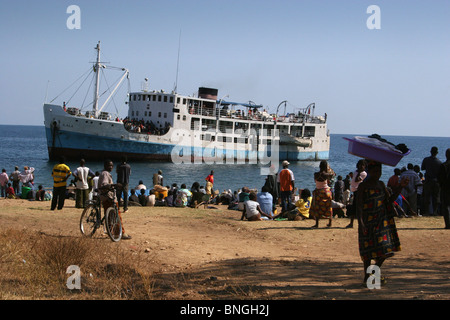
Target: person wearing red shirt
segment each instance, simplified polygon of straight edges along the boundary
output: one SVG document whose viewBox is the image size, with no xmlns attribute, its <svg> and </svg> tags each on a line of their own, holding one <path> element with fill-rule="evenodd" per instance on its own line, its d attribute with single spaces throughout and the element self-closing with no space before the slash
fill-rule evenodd
<svg viewBox="0 0 450 320">
<path fill-rule="evenodd" d="M 205 187 L 207 194 L 213 194 L 214 176 L 214 171 L 211 171 L 209 175 L 208 175 L 205 180 L 207 181 L 206 188 Z"/>
</svg>

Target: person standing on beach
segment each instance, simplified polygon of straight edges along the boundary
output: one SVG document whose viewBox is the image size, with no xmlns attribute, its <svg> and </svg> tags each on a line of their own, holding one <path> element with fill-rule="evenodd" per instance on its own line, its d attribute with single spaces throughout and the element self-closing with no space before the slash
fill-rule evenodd
<svg viewBox="0 0 450 320">
<path fill-rule="evenodd" d="M 425 170 L 425 178 L 423 188 L 423 211 L 422 215 L 437 215 L 439 206 L 439 183 L 437 177 L 438 172 L 442 163 L 438 158 L 437 160 L 438 148 L 433 146 L 430 151 L 430 156 L 423 159 L 421 167 L 421 170 Z M 430 209 L 430 203 L 431 205 L 431 212 Z"/>
<path fill-rule="evenodd" d="M 327 227 L 331 227 L 332 223 L 333 212 L 332 207 L 332 192 L 330 186 L 330 184 L 336 173 L 329 167 L 328 161 L 323 160 L 320 163 L 318 172 L 314 173 L 314 178 L 316 187 L 312 194 L 312 201 L 310 211 L 310 213 L 314 218 L 316 222 L 312 228 L 318 228 L 320 219 L 325 218 L 329 220 Z"/>
<path fill-rule="evenodd" d="M 153 186 L 160 185 L 158 186 L 163 186 L 163 181 L 162 170 L 158 170 L 158 172 L 153 175 Z"/>
<path fill-rule="evenodd" d="M 73 173 L 73 175 L 76 179 L 75 186 L 76 184 L 75 208 L 84 208 L 86 203 L 89 199 L 89 190 L 88 177 L 94 177 L 94 173 L 87 167 L 85 165 L 85 160 L 81 158 L 80 162 L 80 166 Z"/>
<path fill-rule="evenodd" d="M 116 170 L 117 174 L 117 183 L 121 184 L 122 188 L 119 190 L 117 190 L 117 199 L 120 206 L 120 201 L 123 196 L 123 211 L 125 214 L 128 210 L 128 198 L 129 180 L 131 173 L 131 168 L 129 164 L 127 162 L 127 158 L 123 156 L 121 164 L 118 166 Z"/>
<path fill-rule="evenodd" d="M 343 204 L 347 206 L 349 204 L 350 200 L 350 193 L 351 195 L 350 185 L 353 174 L 354 173 L 350 172 L 343 181 L 344 181 L 344 185 L 343 200 Z"/>
<path fill-rule="evenodd" d="M 100 174 L 98 182 L 98 185 L 100 200 L 104 209 L 105 213 L 108 208 L 114 205 L 114 200 L 109 199 L 111 198 L 115 199 L 116 195 L 113 190 L 112 192 L 110 188 L 114 185 L 111 173 L 114 166 L 112 160 L 106 160 L 104 163 L 104 170 Z M 119 217 L 121 221 L 122 229 L 122 239 L 127 240 L 132 237 L 125 233 L 125 231 L 120 210 L 119 211 Z"/>
<path fill-rule="evenodd" d="M 275 169 L 275 166 L 272 164 L 269 169 L 270 171 L 266 178 L 264 186 L 268 188 L 268 192 L 272 195 L 273 201 L 273 206 L 272 210 L 275 211 L 276 209 L 276 205 L 278 201 L 279 195 L 279 190 L 277 180 L 277 173 Z"/>
<path fill-rule="evenodd" d="M 53 182 L 54 180 L 53 189 L 53 196 L 51 204 L 51 210 L 55 210 L 56 207 L 59 211 L 63 208 L 66 195 L 66 190 L 67 180 L 71 174 L 70 168 L 64 163 L 66 161 L 62 156 L 59 160 L 59 163 L 54 166 L 52 172 Z"/>
<path fill-rule="evenodd" d="M 446 150 L 446 162 L 442 163 L 438 172 L 438 180 L 440 185 L 441 199 L 440 197 L 441 205 L 441 214 L 443 215 L 445 224 L 445 229 L 450 229 L 450 148 Z"/>
<path fill-rule="evenodd" d="M 20 174 L 19 167 L 17 166 L 15 166 L 15 171 L 10 174 L 10 181 L 12 182 L 12 186 L 16 195 L 20 193 L 20 188 L 19 184 L 20 180 Z"/>
<path fill-rule="evenodd" d="M 283 169 L 279 173 L 277 177 L 277 182 L 279 185 L 280 195 L 281 201 L 282 213 L 287 211 L 291 202 L 291 196 L 293 191 L 295 187 L 295 178 L 293 173 L 288 167 L 290 163 L 286 160 L 282 162 Z"/>
<path fill-rule="evenodd" d="M 394 170 L 394 174 L 389 178 L 387 183 L 387 187 L 394 188 L 395 188 L 398 186 L 400 179 L 401 170 L 399 168 L 395 168 Z"/>
<path fill-rule="evenodd" d="M 334 190 L 334 200 L 337 202 L 344 203 L 344 184 L 342 176 L 338 176 L 336 183 L 335 181 Z"/>
<path fill-rule="evenodd" d="M 22 182 L 22 187 L 24 186 L 26 187 L 33 188 L 34 174 L 35 168 L 26 166 L 24 166 L 24 171 L 19 174 L 20 181 Z"/>
<path fill-rule="evenodd" d="M 7 196 L 6 193 L 7 186 L 9 179 L 9 178 L 6 172 L 6 169 L 2 169 L 2 173 L 0 175 L 0 189 L 1 193 L 0 196 L 5 198 L 6 200 Z"/>
<path fill-rule="evenodd" d="M 381 267 L 384 261 L 388 258 L 393 256 L 394 252 L 400 251 L 401 247 L 394 218 L 395 214 L 393 203 L 400 193 L 402 187 L 404 187 L 409 183 L 408 178 L 401 180 L 398 187 L 394 189 L 392 195 L 387 189 L 384 182 L 380 181 L 382 166 L 379 162 L 368 160 L 367 167 L 368 177 L 358 187 L 355 200 L 356 215 L 358 219 L 358 235 L 359 251 L 364 267 L 364 284 L 366 284 L 369 277 L 367 270 L 371 263 L 371 260 L 375 260 L 376 266 Z M 386 280 L 382 277 L 380 282 L 384 283 Z"/>
<path fill-rule="evenodd" d="M 355 217 L 355 200 L 357 196 L 358 187 L 364 180 L 367 176 L 367 172 L 365 170 L 367 164 L 365 159 L 360 159 L 357 163 L 356 167 L 356 171 L 353 173 L 351 182 L 350 183 L 350 189 L 353 194 L 353 204 L 347 208 L 347 215 L 350 219 L 350 223 L 345 227 L 347 228 L 353 228 L 354 221 Z"/>
<path fill-rule="evenodd" d="M 418 174 L 414 171 L 414 167 L 412 163 L 407 163 L 407 170 L 401 173 L 400 180 L 404 178 L 408 178 L 410 183 L 402 189 L 401 193 L 405 198 L 409 204 L 410 208 L 408 214 L 411 215 L 417 215 L 417 187 L 422 184 L 422 182 Z"/>
<path fill-rule="evenodd" d="M 214 176 L 214 172 L 212 169 L 210 173 L 206 178 L 206 193 L 209 194 L 213 194 Z"/>
</svg>

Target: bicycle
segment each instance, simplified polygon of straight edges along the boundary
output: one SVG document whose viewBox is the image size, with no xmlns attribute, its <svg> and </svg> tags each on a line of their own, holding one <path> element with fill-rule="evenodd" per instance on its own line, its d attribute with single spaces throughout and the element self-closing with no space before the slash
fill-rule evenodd
<svg viewBox="0 0 450 320">
<path fill-rule="evenodd" d="M 99 195 L 93 200 L 87 201 L 85 208 L 82 213 L 80 219 L 80 230 L 83 235 L 87 237 L 93 237 L 96 231 L 102 226 L 106 229 L 107 234 L 112 241 L 117 242 L 121 240 L 122 236 L 122 225 L 120 217 L 118 205 L 115 197 L 117 186 L 113 184 L 108 190 L 113 192 L 115 196 L 111 198 L 108 191 L 105 195 L 113 202 L 113 206 L 107 208 L 103 218 L 101 213 L 102 205 Z M 98 192 L 97 188 L 95 191 Z"/>
</svg>

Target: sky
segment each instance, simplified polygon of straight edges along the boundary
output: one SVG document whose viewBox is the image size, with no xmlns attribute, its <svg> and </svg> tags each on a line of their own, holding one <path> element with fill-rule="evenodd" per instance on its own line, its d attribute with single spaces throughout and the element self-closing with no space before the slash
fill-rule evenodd
<svg viewBox="0 0 450 320">
<path fill-rule="evenodd" d="M 43 102 L 61 103 L 68 100 L 72 106 L 85 106 L 93 95 L 85 81 L 85 93 L 70 85 L 91 68 L 96 56 L 94 47 L 101 40 L 102 60 L 112 66 L 128 68 L 130 75 L 129 85 L 132 91 L 140 91 L 142 82 L 148 77 L 150 90 L 172 91 L 176 85 L 178 94 L 192 95 L 202 86 L 217 88 L 219 98 L 227 96 L 226 100 L 242 102 L 252 101 L 275 113 L 280 102 L 287 100 L 287 113 L 315 102 L 315 115 L 327 114 L 329 133 L 450 137 L 450 0 L 421 1 L 339 0 L 166 0 L 162 1 L 142 0 L 40 1 L 0 0 L 0 124 L 43 125 Z M 111 107 L 123 117 L 127 114 L 126 101 L 127 82 L 115 96 Z M 70 5 L 79 6 L 79 15 L 67 10 Z M 367 11 L 372 4 L 378 6 L 378 11 Z M 80 29 L 70 27 L 79 22 Z M 119 77 L 118 73 L 109 78 L 114 80 Z"/>
</svg>

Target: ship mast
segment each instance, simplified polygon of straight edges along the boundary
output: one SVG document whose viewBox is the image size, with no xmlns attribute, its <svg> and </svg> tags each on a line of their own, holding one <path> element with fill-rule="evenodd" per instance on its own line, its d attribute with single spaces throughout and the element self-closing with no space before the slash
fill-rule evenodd
<svg viewBox="0 0 450 320">
<path fill-rule="evenodd" d="M 97 60 L 95 65 L 94 66 L 94 70 L 96 74 L 96 81 L 94 91 L 93 111 L 96 119 L 98 116 L 98 109 L 99 89 L 99 85 L 100 75 L 99 71 L 100 67 L 100 41 L 99 41 L 95 49 L 97 50 Z"/>
</svg>

